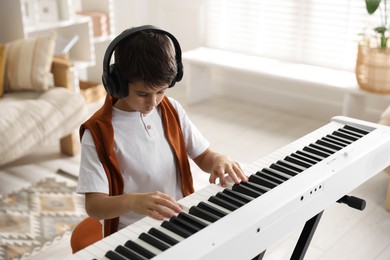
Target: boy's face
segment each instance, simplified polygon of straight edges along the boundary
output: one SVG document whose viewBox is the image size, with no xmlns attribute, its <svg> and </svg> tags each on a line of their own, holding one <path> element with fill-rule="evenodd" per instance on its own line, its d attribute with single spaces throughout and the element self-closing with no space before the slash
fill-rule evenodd
<svg viewBox="0 0 390 260">
<path fill-rule="evenodd" d="M 138 82 L 129 83 L 128 88 L 129 86 L 129 92 L 128 96 L 120 100 L 114 106 L 125 111 L 133 112 L 137 111 L 143 114 L 147 114 L 151 112 L 161 101 L 164 96 L 165 92 L 168 88 L 168 84 L 160 87 L 150 88 L 146 87 L 143 81 L 136 81 Z"/>
</svg>

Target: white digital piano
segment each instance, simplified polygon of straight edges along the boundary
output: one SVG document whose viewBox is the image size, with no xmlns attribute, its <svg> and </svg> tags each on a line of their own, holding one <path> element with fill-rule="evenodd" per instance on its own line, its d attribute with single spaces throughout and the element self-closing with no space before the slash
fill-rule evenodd
<svg viewBox="0 0 390 260">
<path fill-rule="evenodd" d="M 157 259 L 161 260 L 184 259 L 261 259 L 265 250 L 300 225 L 305 224 L 304 230 L 290 259 L 303 259 L 305 253 L 322 213 L 328 206 L 337 201 L 346 203 L 355 208 L 364 209 L 364 200 L 345 195 L 390 165 L 390 128 L 385 126 L 342 116 L 336 116 L 329 123 L 295 141 L 244 167 L 244 172 L 249 178 L 249 182 L 237 184 L 230 183 L 226 188 L 212 184 L 178 201 L 183 207 L 183 212 L 169 219 L 159 221 L 146 217 L 131 225 L 72 255 L 69 259 Z"/>
</svg>

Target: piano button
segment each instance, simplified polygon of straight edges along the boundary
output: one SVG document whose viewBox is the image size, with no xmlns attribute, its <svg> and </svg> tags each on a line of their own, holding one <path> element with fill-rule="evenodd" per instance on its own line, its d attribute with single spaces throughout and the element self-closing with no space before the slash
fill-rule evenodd
<svg viewBox="0 0 390 260">
<path fill-rule="evenodd" d="M 186 230 L 192 234 L 193 234 L 201 230 L 202 229 L 198 227 L 189 222 L 184 219 L 177 216 L 175 216 L 170 219 L 170 222 L 175 224 L 181 227 Z"/>
<path fill-rule="evenodd" d="M 291 176 L 285 173 L 273 168 L 264 168 L 263 167 L 262 172 L 268 173 L 275 178 L 279 179 L 282 182 L 287 181 Z"/>
<path fill-rule="evenodd" d="M 209 203 L 207 203 L 204 201 L 202 201 L 196 206 L 203 209 L 211 213 L 220 217 L 223 217 L 227 215 L 228 213 L 220 208 L 219 206 L 216 206 Z"/>
<path fill-rule="evenodd" d="M 208 226 L 208 224 L 191 215 L 184 212 L 180 212 L 178 215 L 178 218 L 181 218 L 185 220 L 193 225 L 197 226 L 200 229 L 202 229 Z"/>
<path fill-rule="evenodd" d="M 218 205 L 231 211 L 233 211 L 239 208 L 240 207 L 220 198 L 215 196 L 211 196 L 208 200 Z"/>
<path fill-rule="evenodd" d="M 248 202 L 245 202 L 229 194 L 222 192 L 218 192 L 215 196 L 225 200 L 239 207 L 240 207 L 246 204 Z"/>
<path fill-rule="evenodd" d="M 139 239 L 142 240 L 147 243 L 157 248 L 162 251 L 164 251 L 171 247 L 170 245 L 149 234 L 144 232 L 140 234 Z"/>
<path fill-rule="evenodd" d="M 268 171 L 264 171 L 264 168 L 263 170 L 256 172 L 256 176 L 257 175 L 270 181 L 274 183 L 277 183 L 278 185 L 284 182 L 285 181 L 275 176 L 274 175 L 273 173 Z"/>
<path fill-rule="evenodd" d="M 196 206 L 192 206 L 189 210 L 189 212 L 190 214 L 213 223 L 219 219 L 221 218 L 221 217 L 211 213 L 203 209 Z"/>
<path fill-rule="evenodd" d="M 171 236 L 166 232 L 162 232 L 161 230 L 155 228 L 151 228 L 148 232 L 150 234 L 161 240 L 166 243 L 172 246 L 180 242 L 176 239 Z"/>
<path fill-rule="evenodd" d="M 127 260 L 129 259 L 120 254 L 112 250 L 109 251 L 105 254 L 105 257 L 109 258 L 107 259 L 116 260 Z M 143 259 L 141 258 L 140 258 L 141 260 Z"/>
<path fill-rule="evenodd" d="M 325 147 L 325 146 L 319 144 L 313 143 L 309 144 L 309 147 L 312 147 L 324 152 L 325 153 L 329 154 L 330 155 L 335 153 L 336 151 L 337 153 L 337 150 Z"/>
<path fill-rule="evenodd" d="M 308 151 L 302 150 L 298 150 L 300 151 L 296 151 L 296 154 L 304 156 L 316 161 L 317 162 L 323 161 L 322 160 L 326 157 L 318 156 L 318 155 Z"/>
<path fill-rule="evenodd" d="M 371 132 L 366 130 L 365 130 L 361 128 L 356 127 L 348 125 L 345 125 L 344 128 L 355 132 L 359 133 L 363 135 L 366 135 Z"/>
<path fill-rule="evenodd" d="M 235 184 L 232 188 L 233 190 L 244 194 L 250 196 L 254 198 L 256 198 L 262 195 L 263 194 L 259 192 L 248 187 L 243 185 Z"/>
<path fill-rule="evenodd" d="M 308 146 L 307 146 L 303 148 L 303 150 L 314 154 L 318 156 L 321 156 L 322 158 L 326 158 L 330 155 L 326 153 L 325 153 L 322 151 L 312 147 Z"/>
<path fill-rule="evenodd" d="M 225 194 L 227 194 L 241 201 L 246 204 L 247 203 L 254 199 L 253 198 L 248 196 L 232 190 L 230 189 L 224 189 L 222 192 Z M 254 176 L 256 175 L 252 175 L 250 176 Z"/>
<path fill-rule="evenodd" d="M 130 240 L 125 243 L 125 247 L 148 259 L 150 259 L 157 255 L 156 254 L 151 252 L 151 251 L 142 246 L 136 242 L 131 240 Z"/>
<path fill-rule="evenodd" d="M 185 238 L 187 238 L 192 235 L 192 233 L 186 230 L 174 223 L 167 221 L 163 221 L 162 226 L 163 227 Z"/>
<path fill-rule="evenodd" d="M 341 146 L 335 143 L 332 143 L 328 141 L 324 138 L 318 140 L 314 143 L 316 143 L 325 147 L 328 147 L 337 151 L 342 149 L 344 147 L 342 146 Z"/>
<path fill-rule="evenodd" d="M 115 248 L 115 252 L 125 257 L 127 258 L 125 259 L 136 260 L 144 260 L 145 258 L 140 255 L 136 252 L 128 248 L 121 245 L 120 245 Z"/>
<path fill-rule="evenodd" d="M 284 159 L 284 160 L 301 166 L 307 169 L 308 168 L 312 166 L 314 164 L 311 164 L 305 161 L 298 158 L 294 158 L 293 156 L 286 156 Z"/>
<path fill-rule="evenodd" d="M 347 144 L 335 139 L 336 138 L 331 138 L 328 136 L 326 136 L 322 138 L 323 140 L 343 148 L 347 146 L 349 144 Z"/>
<path fill-rule="evenodd" d="M 332 134 L 336 136 L 338 136 L 344 138 L 353 142 L 357 140 L 359 138 L 357 138 L 346 133 L 341 132 L 337 130 L 332 133 Z"/>
</svg>

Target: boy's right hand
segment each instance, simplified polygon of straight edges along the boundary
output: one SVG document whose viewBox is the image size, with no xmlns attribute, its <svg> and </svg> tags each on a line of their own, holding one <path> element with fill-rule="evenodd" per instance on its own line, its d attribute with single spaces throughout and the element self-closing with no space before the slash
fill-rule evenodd
<svg viewBox="0 0 390 260">
<path fill-rule="evenodd" d="M 158 220 L 162 220 L 164 218 L 168 218 L 172 217 L 176 213 L 180 213 L 182 209 L 178 203 L 174 199 L 168 195 L 157 191 L 158 192 L 142 193 L 134 193 L 128 194 L 130 199 L 130 209 L 136 213 L 148 216 Z"/>
</svg>

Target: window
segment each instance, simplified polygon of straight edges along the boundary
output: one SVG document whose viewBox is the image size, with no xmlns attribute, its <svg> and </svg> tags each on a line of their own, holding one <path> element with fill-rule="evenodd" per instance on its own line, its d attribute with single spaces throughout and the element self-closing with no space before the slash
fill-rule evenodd
<svg viewBox="0 0 390 260">
<path fill-rule="evenodd" d="M 276 0 L 272 1 L 260 0 L 207 0 L 206 9 L 207 18 L 206 29 L 206 45 L 210 47 L 283 60 L 286 61 L 352 71 L 355 67 L 357 48 L 360 33 L 364 31 L 369 23 L 379 24 L 379 17 L 372 17 L 366 13 L 364 0 Z"/>
</svg>

